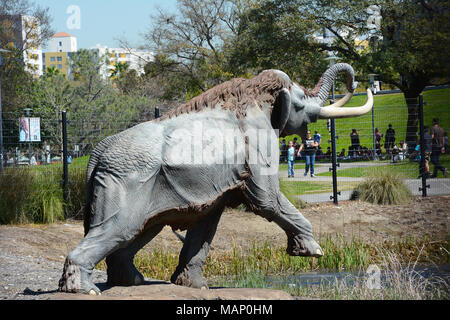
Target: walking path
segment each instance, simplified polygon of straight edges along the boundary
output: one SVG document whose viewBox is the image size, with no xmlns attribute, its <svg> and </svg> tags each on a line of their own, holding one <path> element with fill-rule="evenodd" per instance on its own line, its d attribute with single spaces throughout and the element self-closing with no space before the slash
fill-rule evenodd
<svg viewBox="0 0 450 320">
<path fill-rule="evenodd" d="M 293 178 L 287 178 L 287 170 L 280 170 L 279 177 L 287 181 L 323 182 L 328 182 L 332 185 L 332 176 L 317 176 L 319 173 L 328 172 L 331 167 L 331 163 L 315 163 L 315 171 L 316 177 L 312 178 L 309 174 L 305 177 L 303 174 L 305 169 L 295 169 L 297 175 Z M 359 182 L 365 179 L 362 177 L 343 177 L 339 176 L 339 171 L 342 170 L 351 168 L 372 167 L 391 165 L 389 162 L 356 162 L 340 163 L 337 174 L 338 191 L 340 190 L 339 185 L 340 182 Z M 450 195 L 450 178 L 439 178 L 435 179 L 427 179 L 427 185 L 431 186 L 427 190 L 427 195 Z M 331 201 L 332 192 L 325 192 L 323 193 L 315 193 L 299 195 L 298 197 L 302 200 L 309 203 L 326 202 Z M 422 191 L 418 191 L 422 186 L 422 179 L 405 179 L 404 181 L 411 191 L 413 195 L 422 195 Z M 338 194 L 338 200 L 349 200 L 352 192 L 352 190 L 343 190 L 339 196 Z"/>
</svg>

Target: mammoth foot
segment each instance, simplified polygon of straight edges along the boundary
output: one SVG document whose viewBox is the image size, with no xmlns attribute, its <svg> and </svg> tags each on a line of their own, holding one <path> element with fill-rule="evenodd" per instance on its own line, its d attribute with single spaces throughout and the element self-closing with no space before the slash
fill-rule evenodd
<svg viewBox="0 0 450 320">
<path fill-rule="evenodd" d="M 79 293 L 77 292 L 93 295 L 101 295 L 101 292 L 98 287 L 93 284 L 91 280 L 91 275 L 92 271 L 89 271 L 77 265 L 70 259 L 66 258 L 61 279 L 59 281 L 58 291 L 62 292 L 75 293 Z"/>
<path fill-rule="evenodd" d="M 206 282 L 203 278 L 201 274 L 201 271 L 197 272 L 187 267 L 185 267 L 185 269 L 181 272 L 177 273 L 177 272 L 172 275 L 171 280 L 172 283 L 177 285 L 195 288 L 202 289 L 209 289 L 209 288 Z"/>
<path fill-rule="evenodd" d="M 110 286 L 131 286 L 143 284 L 145 280 L 143 276 L 135 267 L 132 263 L 120 262 L 115 262 L 113 265 L 107 258 L 107 266 L 108 264 L 107 273 L 107 284 Z"/>
<path fill-rule="evenodd" d="M 292 256 L 304 256 L 319 257 L 323 256 L 323 252 L 319 244 L 313 239 L 305 239 L 298 235 L 288 236 L 288 244 L 286 252 Z"/>
</svg>

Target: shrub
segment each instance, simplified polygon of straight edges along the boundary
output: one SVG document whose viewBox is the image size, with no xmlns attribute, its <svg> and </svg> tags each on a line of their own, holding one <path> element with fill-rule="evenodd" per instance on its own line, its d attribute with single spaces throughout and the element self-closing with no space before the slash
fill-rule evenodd
<svg viewBox="0 0 450 320">
<path fill-rule="evenodd" d="M 68 203 L 66 213 L 68 217 L 78 219 L 83 219 L 83 215 L 85 202 L 86 174 L 86 168 L 69 168 Z"/>
<path fill-rule="evenodd" d="M 23 223 L 52 223 L 70 217 L 78 218 L 83 216 L 83 212 L 85 195 L 85 168 L 70 168 L 69 183 L 69 200 L 67 204 L 64 203 L 62 184 L 62 170 L 61 166 L 40 166 L 38 167 L 14 168 L 6 168 L 1 176 L 0 183 L 0 224 Z"/>
<path fill-rule="evenodd" d="M 380 204 L 384 205 L 393 204 L 400 204 L 408 202 L 413 194 L 405 184 L 401 175 L 389 171 L 375 170 L 361 183 L 356 186 L 351 196 L 351 200 L 355 200 L 359 199 L 374 204 Z"/>
<path fill-rule="evenodd" d="M 44 178 L 35 173 L 34 174 L 34 178 L 32 190 L 30 190 L 30 195 L 25 207 L 25 214 L 29 216 L 32 222 L 41 223 L 53 223 L 58 220 L 62 220 L 65 218 L 64 213 L 63 193 L 59 183 L 58 184 L 57 176 L 53 175 L 48 175 Z"/>
<path fill-rule="evenodd" d="M 26 168 L 5 168 L 4 172 L 1 174 L 0 185 L 0 224 L 19 223 L 23 223 L 30 222 L 24 210 L 32 189 L 32 185 L 33 177 Z"/>
</svg>

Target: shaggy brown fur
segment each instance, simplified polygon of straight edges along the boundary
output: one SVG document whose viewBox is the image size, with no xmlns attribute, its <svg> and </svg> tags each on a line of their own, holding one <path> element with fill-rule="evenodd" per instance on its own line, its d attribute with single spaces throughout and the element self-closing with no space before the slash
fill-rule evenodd
<svg viewBox="0 0 450 320">
<path fill-rule="evenodd" d="M 235 111 L 237 117 L 242 120 L 246 115 L 246 110 L 249 105 L 256 105 L 261 106 L 264 104 L 273 105 L 277 96 L 279 91 L 283 88 L 290 88 L 292 83 L 286 81 L 273 71 L 269 70 L 263 72 L 251 79 L 236 78 L 223 83 L 212 88 L 169 112 L 154 121 L 160 121 L 177 116 L 181 114 L 192 112 L 197 112 L 206 107 L 215 108 L 218 103 L 222 108 Z"/>
</svg>

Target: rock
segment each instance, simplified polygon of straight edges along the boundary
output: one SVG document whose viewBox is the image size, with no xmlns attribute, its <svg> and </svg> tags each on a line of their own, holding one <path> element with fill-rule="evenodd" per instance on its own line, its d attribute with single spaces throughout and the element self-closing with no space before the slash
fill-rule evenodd
<svg viewBox="0 0 450 320">
<path fill-rule="evenodd" d="M 168 282 L 156 280 L 150 280 L 141 285 L 137 286 L 121 287 L 118 286 L 104 289 L 101 296 L 96 296 L 83 294 L 63 293 L 58 292 L 48 297 L 53 300 L 219 300 L 294 300 L 293 296 L 281 290 L 263 289 L 237 288 L 212 288 L 205 290 L 191 288 L 175 285 Z"/>
</svg>

